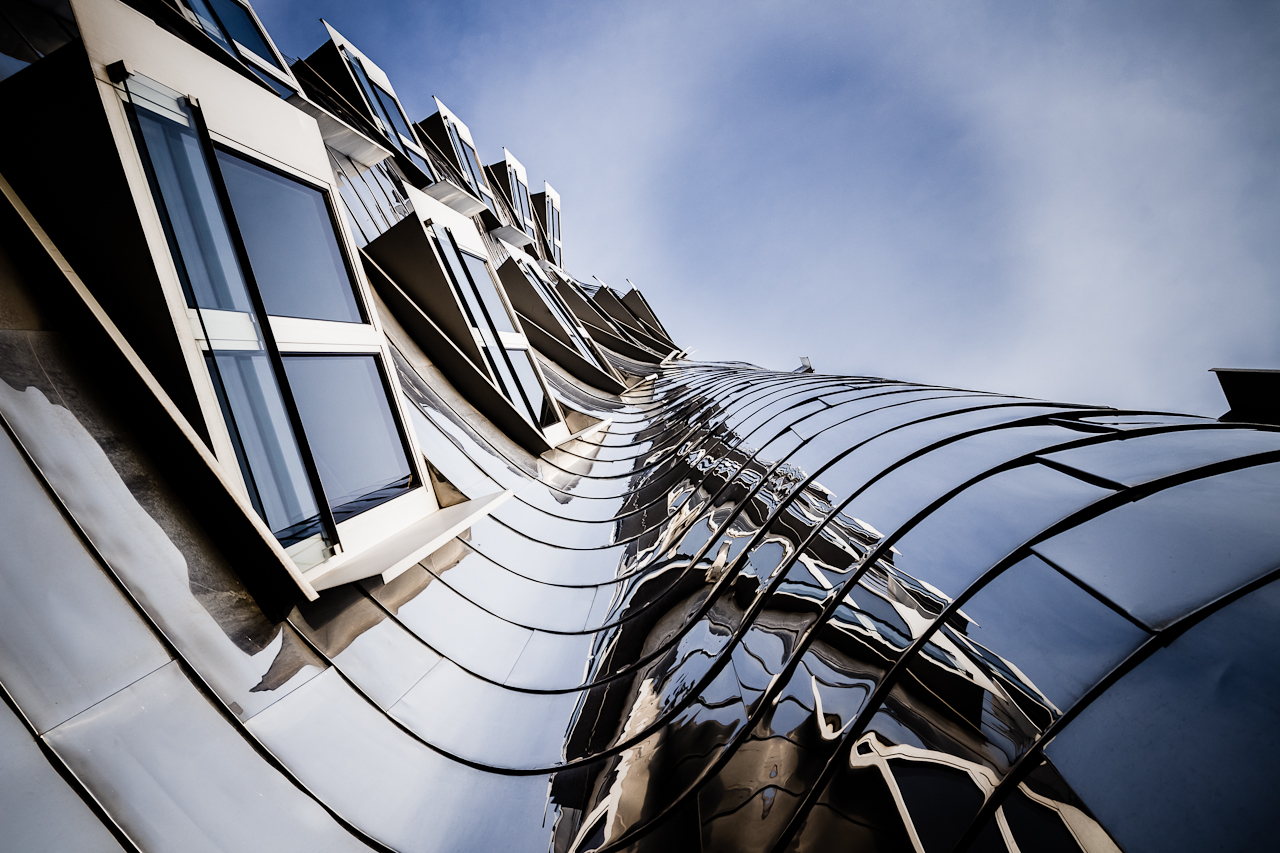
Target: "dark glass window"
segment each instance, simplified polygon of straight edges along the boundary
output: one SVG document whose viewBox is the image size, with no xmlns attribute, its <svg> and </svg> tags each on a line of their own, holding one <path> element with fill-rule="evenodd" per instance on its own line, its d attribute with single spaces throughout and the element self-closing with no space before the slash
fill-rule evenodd
<svg viewBox="0 0 1280 853">
<path fill-rule="evenodd" d="M 549 426 L 559 421 L 559 415 L 544 390 L 532 362 L 534 356 L 527 350 L 513 350 L 508 351 L 512 366 L 524 395 L 534 422 L 541 427 Z"/>
<path fill-rule="evenodd" d="M 330 506 L 339 521 L 402 494 L 412 486 L 412 473 L 401 431 L 389 404 L 387 390 L 375 355 L 285 355 L 283 362 Z"/>
<path fill-rule="evenodd" d="M 248 10 L 233 0 L 207 0 L 224 29 L 227 36 L 260 58 L 276 67 L 281 67 L 274 54 Z"/>
<path fill-rule="evenodd" d="M 482 259 L 462 251 L 462 257 L 466 265 L 472 281 L 496 330 L 503 332 L 514 332 L 515 329 L 510 316 L 497 290 L 486 264 Z"/>
<path fill-rule="evenodd" d="M 363 322 L 350 275 L 340 249 L 324 193 L 312 187 L 249 162 L 229 152 L 219 151 L 218 159 L 255 278 L 269 315 L 349 322 Z"/>
<path fill-rule="evenodd" d="M 376 84 L 370 81 L 383 112 L 387 117 L 392 127 L 407 139 L 413 140 L 414 136 L 395 98 Z"/>
</svg>

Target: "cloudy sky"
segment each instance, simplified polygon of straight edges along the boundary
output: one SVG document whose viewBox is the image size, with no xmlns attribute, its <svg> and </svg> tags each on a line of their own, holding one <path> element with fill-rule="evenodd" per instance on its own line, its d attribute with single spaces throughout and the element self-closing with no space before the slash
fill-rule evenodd
<svg viewBox="0 0 1280 853">
<path fill-rule="evenodd" d="M 623 291 L 628 277 L 643 290 L 677 340 L 707 359 L 734 358 L 788 370 L 807 354 L 819 371 L 877 375 L 1071 401 L 1221 415 L 1226 407 L 1207 367 L 1280 367 L 1280 3 L 1208 2 L 732 2 L 393 2 L 386 0 L 257 0 L 255 7 L 285 54 L 304 57 L 322 41 L 321 15 L 387 71 L 413 119 L 426 117 L 436 94 L 472 128 L 485 163 L 499 159 L 504 145 L 527 166 L 536 189 L 545 178 L 563 195 L 566 266 L 582 279 L 595 275 Z"/>
</svg>

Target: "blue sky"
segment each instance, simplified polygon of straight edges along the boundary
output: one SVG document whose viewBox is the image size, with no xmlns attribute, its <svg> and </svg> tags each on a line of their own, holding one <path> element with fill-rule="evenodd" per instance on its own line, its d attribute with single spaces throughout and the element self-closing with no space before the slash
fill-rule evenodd
<svg viewBox="0 0 1280 853">
<path fill-rule="evenodd" d="M 676 338 L 703 358 L 736 358 L 787 370 L 806 354 L 820 371 L 868 374 L 1069 401 L 1220 415 L 1226 408 L 1208 367 L 1280 367 L 1280 3 L 1229 3 L 750 2 L 539 3 L 258 0 L 254 5 L 284 53 L 305 56 L 323 40 L 322 16 L 386 70 L 414 120 L 429 114 L 436 94 L 472 128 L 485 163 L 499 159 L 504 144 L 525 164 L 536 187 L 546 178 L 563 195 L 566 266 L 625 290 L 628 277 L 642 289 Z"/>
</svg>

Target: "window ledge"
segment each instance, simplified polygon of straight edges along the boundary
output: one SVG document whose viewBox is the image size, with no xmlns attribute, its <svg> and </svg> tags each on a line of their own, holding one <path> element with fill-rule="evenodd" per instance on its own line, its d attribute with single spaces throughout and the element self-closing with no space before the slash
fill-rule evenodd
<svg viewBox="0 0 1280 853">
<path fill-rule="evenodd" d="M 437 550 L 491 511 L 513 494 L 511 489 L 434 511 L 391 536 L 360 552 L 340 554 L 304 573 L 303 577 L 318 591 L 379 575 L 387 583 Z"/>
<path fill-rule="evenodd" d="M 474 216 L 487 209 L 486 205 L 469 192 L 444 179 L 434 183 L 422 190 L 427 195 L 441 202 L 465 216 Z"/>
</svg>

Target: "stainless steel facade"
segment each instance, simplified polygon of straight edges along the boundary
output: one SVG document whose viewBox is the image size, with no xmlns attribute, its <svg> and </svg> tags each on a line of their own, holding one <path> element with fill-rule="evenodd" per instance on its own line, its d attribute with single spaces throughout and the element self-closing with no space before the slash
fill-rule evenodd
<svg viewBox="0 0 1280 853">
<path fill-rule="evenodd" d="M 28 851 L 464 850 L 575 851 L 1141 851 L 1270 847 L 1280 715 L 1280 427 L 1060 403 L 902 382 L 689 361 L 638 290 L 622 294 L 565 272 L 558 193 L 536 189 L 512 152 L 486 167 L 468 127 L 448 109 L 411 121 L 376 62 L 330 26 L 312 55 L 287 61 L 239 0 L 12 2 L 5 4 L 1 103 L 13 120 L 0 149 L 0 639 L 0 849 Z"/>
</svg>

